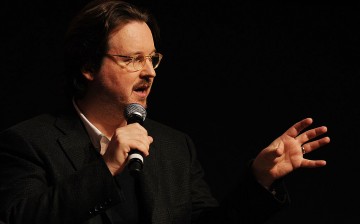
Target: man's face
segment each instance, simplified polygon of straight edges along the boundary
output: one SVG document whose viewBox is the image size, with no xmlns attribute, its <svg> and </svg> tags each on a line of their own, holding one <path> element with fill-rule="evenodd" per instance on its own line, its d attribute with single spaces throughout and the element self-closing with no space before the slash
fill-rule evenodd
<svg viewBox="0 0 360 224">
<path fill-rule="evenodd" d="M 108 55 L 103 58 L 102 64 L 99 70 L 96 74 L 84 73 L 84 76 L 89 80 L 88 93 L 93 96 L 100 97 L 103 102 L 110 103 L 119 108 L 121 108 L 130 103 L 138 103 L 146 108 L 147 100 L 154 78 L 156 74 L 150 59 L 145 59 L 145 64 L 139 71 L 134 71 L 133 65 L 131 61 L 131 58 L 111 56 L 109 55 L 118 55 L 135 57 L 141 55 L 145 56 L 153 54 L 155 52 L 155 48 L 153 38 L 151 31 L 146 23 L 133 21 L 124 26 L 120 29 L 114 31 L 110 36 L 108 42 Z"/>
</svg>

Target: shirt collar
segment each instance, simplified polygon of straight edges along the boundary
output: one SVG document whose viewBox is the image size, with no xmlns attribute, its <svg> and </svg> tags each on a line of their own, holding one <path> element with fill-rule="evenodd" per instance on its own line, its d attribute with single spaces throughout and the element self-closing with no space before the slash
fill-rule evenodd
<svg viewBox="0 0 360 224">
<path fill-rule="evenodd" d="M 84 125 L 92 143 L 94 147 L 100 151 L 103 155 L 105 148 L 104 149 L 105 145 L 109 142 L 109 139 L 99 130 L 88 120 L 78 107 L 74 99 L 72 99 L 73 106 L 74 106 Z"/>
</svg>

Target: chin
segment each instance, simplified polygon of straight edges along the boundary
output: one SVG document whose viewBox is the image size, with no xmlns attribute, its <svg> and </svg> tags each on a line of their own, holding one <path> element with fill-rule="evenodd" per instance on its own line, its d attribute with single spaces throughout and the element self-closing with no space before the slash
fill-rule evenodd
<svg viewBox="0 0 360 224">
<path fill-rule="evenodd" d="M 129 104 L 131 103 L 135 103 L 139 104 L 145 108 L 146 110 L 147 106 L 147 101 L 145 100 L 131 100 L 130 99 Z"/>
</svg>

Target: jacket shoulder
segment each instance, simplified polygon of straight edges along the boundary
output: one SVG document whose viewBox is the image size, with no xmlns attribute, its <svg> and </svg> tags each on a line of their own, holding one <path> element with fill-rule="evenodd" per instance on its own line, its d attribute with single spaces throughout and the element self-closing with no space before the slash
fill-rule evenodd
<svg viewBox="0 0 360 224">
<path fill-rule="evenodd" d="M 29 127 L 31 129 L 32 127 L 35 131 L 36 130 L 44 126 L 46 126 L 53 125 L 56 119 L 57 118 L 53 115 L 49 114 L 42 114 L 36 116 L 20 122 L 3 130 L 2 132 L 15 131 L 29 131 Z"/>
<path fill-rule="evenodd" d="M 80 119 L 77 119 L 74 115 L 70 115 L 64 114 L 64 115 L 53 113 L 55 114 L 48 113 L 44 113 L 46 114 L 41 114 L 36 116 L 20 122 L 6 129 L 5 129 L 0 132 L 1 135 L 15 133 L 20 136 L 26 137 L 35 137 L 35 136 L 39 137 L 43 135 L 52 135 L 60 133 L 64 133 L 68 130 L 72 130 L 80 126 L 81 128 L 81 123 Z"/>
</svg>

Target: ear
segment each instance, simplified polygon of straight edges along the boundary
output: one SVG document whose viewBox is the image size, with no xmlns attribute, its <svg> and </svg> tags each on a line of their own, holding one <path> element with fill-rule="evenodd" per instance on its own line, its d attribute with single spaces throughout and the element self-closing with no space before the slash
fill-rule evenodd
<svg viewBox="0 0 360 224">
<path fill-rule="evenodd" d="M 83 75 L 86 80 L 91 81 L 94 79 L 93 72 L 91 70 L 84 67 L 81 69 L 82 76 Z"/>
</svg>

